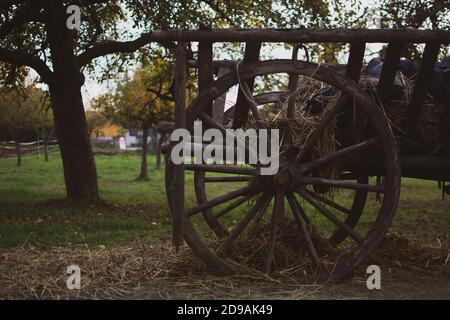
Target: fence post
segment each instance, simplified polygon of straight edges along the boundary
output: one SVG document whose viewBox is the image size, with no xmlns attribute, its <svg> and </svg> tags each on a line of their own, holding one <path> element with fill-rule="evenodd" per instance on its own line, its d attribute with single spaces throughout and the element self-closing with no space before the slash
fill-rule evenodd
<svg viewBox="0 0 450 320">
<path fill-rule="evenodd" d="M 175 166 L 173 180 L 169 182 L 174 201 L 173 205 L 172 230 L 172 236 L 173 244 L 177 247 L 182 244 L 184 237 L 184 225 L 185 221 L 184 200 L 184 163 Z M 178 42 L 176 49 L 175 80 L 175 129 L 181 128 L 185 128 L 186 124 L 185 106 L 186 92 L 187 55 L 186 47 L 184 42 Z"/>
</svg>

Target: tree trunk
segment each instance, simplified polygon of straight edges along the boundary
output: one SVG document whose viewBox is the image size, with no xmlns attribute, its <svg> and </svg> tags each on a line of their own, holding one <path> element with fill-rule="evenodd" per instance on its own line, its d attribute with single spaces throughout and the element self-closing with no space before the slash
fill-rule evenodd
<svg viewBox="0 0 450 320">
<path fill-rule="evenodd" d="M 17 166 L 21 166 L 22 165 L 21 152 L 21 145 L 19 140 L 17 138 L 15 142 L 16 147 L 17 161 Z"/>
<path fill-rule="evenodd" d="M 148 174 L 147 155 L 147 147 L 148 135 L 149 127 L 147 126 L 143 126 L 142 131 L 143 129 L 142 148 L 142 152 L 141 169 L 140 176 L 139 174 L 138 180 L 148 180 Z"/>
<path fill-rule="evenodd" d="M 94 199 L 98 198 L 98 193 L 97 176 L 94 158 L 87 130 L 87 129 L 80 89 L 73 88 L 50 88 L 51 92 L 56 133 L 59 143 L 63 164 L 65 183 L 68 197 L 78 199 Z"/>
<path fill-rule="evenodd" d="M 81 87 L 84 83 L 84 77 L 77 64 L 71 31 L 66 28 L 66 10 L 62 2 L 52 3 L 46 6 L 46 21 L 45 26 L 47 33 L 47 38 L 50 48 L 51 57 L 54 73 L 54 77 L 49 85 L 50 94 L 53 110 L 56 133 L 59 143 L 63 165 L 65 182 L 68 197 L 76 199 L 98 199 L 98 189 L 96 168 L 88 132 L 81 92 Z"/>
<path fill-rule="evenodd" d="M 156 170 L 160 170 L 161 168 L 161 146 L 164 141 L 164 134 L 160 134 L 156 146 L 156 164 L 155 168 Z"/>
</svg>

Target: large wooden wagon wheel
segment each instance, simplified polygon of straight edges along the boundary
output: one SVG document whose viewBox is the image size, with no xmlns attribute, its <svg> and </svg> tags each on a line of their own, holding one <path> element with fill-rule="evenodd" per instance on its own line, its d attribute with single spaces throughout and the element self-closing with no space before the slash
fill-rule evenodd
<svg viewBox="0 0 450 320">
<path fill-rule="evenodd" d="M 321 196 L 316 194 L 326 205 L 329 205 L 345 213 L 345 218 L 344 223 L 351 228 L 355 227 L 361 216 L 365 205 L 368 192 L 367 190 L 354 190 L 353 201 L 351 205 L 347 208 L 332 202 Z M 246 182 L 245 177 L 240 177 L 234 181 L 230 181 L 230 176 L 226 179 L 221 179 L 217 177 L 211 178 L 205 178 L 205 171 L 195 171 L 194 176 L 194 184 L 197 202 L 200 206 L 208 201 L 207 188 L 206 184 L 209 182 L 216 183 L 224 182 L 235 182 L 240 179 Z M 201 211 L 207 223 L 218 237 L 222 237 L 227 235 L 226 227 L 221 223 L 219 218 L 229 211 L 223 210 L 214 210 L 214 208 L 209 208 Z M 280 105 L 286 102 L 289 96 L 289 92 L 276 91 L 256 95 L 253 97 L 258 107 L 273 104 Z M 337 245 L 344 241 L 349 236 L 346 232 L 338 228 L 327 238 L 331 245 Z M 228 109 L 223 119 L 223 126 L 230 128 L 233 127 L 233 120 L 235 105 L 232 108 Z M 368 174 L 361 174 L 354 178 L 359 183 L 368 184 Z M 241 203 L 239 200 L 236 205 Z"/>
<path fill-rule="evenodd" d="M 207 108 L 212 101 L 234 86 L 240 84 L 249 100 L 251 114 L 246 125 L 252 123 L 260 128 L 270 126 L 258 108 L 258 103 L 245 85 L 247 79 L 273 74 L 294 74 L 308 77 L 328 84 L 342 92 L 342 97 L 318 114 L 311 130 L 301 145 L 292 144 L 295 127 L 289 119 L 293 118 L 292 107 L 287 110 L 288 125 L 279 126 L 283 137 L 279 172 L 273 176 L 260 176 L 260 166 L 238 166 L 234 164 L 217 164 L 185 165 L 186 171 L 195 171 L 197 189 L 208 183 L 230 184 L 229 188 L 223 187 L 226 193 L 214 199 L 202 198 L 202 193 L 197 191 L 198 206 L 186 209 L 185 240 L 192 249 L 209 267 L 221 274 L 233 273 L 243 264 L 267 272 L 278 268 L 282 260 L 284 268 L 290 267 L 318 281 L 336 280 L 350 273 L 376 246 L 384 237 L 396 208 L 400 184 L 400 173 L 397 147 L 385 115 L 375 102 L 358 88 L 354 82 L 325 66 L 300 61 L 284 60 L 274 60 L 242 66 L 238 72 L 229 72 L 197 98 L 187 110 L 186 124 L 189 129 L 198 118 L 209 126 L 224 130 L 222 124 L 216 123 L 209 117 Z M 364 193 L 384 193 L 378 208 L 369 210 L 371 218 L 363 223 L 361 229 L 353 228 L 360 216 L 353 222 L 349 220 L 350 210 L 339 203 L 337 194 L 342 190 L 354 190 Z M 347 117 L 355 122 L 348 125 L 362 131 L 355 140 L 337 141 L 335 150 L 319 154 L 315 151 L 324 134 L 342 115 L 350 111 L 359 116 Z M 378 156 L 385 178 L 382 185 L 371 184 L 367 181 L 354 181 L 358 175 L 352 169 L 367 159 L 367 154 Z M 323 175 L 320 170 L 336 162 L 343 163 L 345 168 L 336 175 Z M 331 248 L 327 235 L 332 237 L 336 234 L 342 234 L 348 239 L 337 247 Z M 166 170 L 167 182 L 173 178 L 174 168 L 170 160 Z M 227 227 L 217 221 L 232 214 L 233 220 Z M 211 236 L 203 224 L 206 220 L 217 236 Z M 337 231 L 323 232 L 325 223 L 333 225 Z M 333 196 L 329 197 L 316 190 L 325 187 Z M 358 120 L 365 123 L 364 131 L 357 122 Z M 279 249 L 293 246 L 293 250 L 285 251 Z M 202 212 L 206 219 L 197 218 Z M 168 191 L 168 197 L 170 203 L 172 196 Z"/>
</svg>

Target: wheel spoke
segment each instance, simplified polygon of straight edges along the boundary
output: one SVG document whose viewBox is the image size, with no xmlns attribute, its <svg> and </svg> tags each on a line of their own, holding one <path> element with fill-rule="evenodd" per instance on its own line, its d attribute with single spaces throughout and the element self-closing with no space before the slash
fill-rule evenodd
<svg viewBox="0 0 450 320">
<path fill-rule="evenodd" d="M 241 84 L 240 82 L 240 87 L 249 103 L 250 109 L 256 122 L 258 129 L 262 129 L 266 128 L 266 125 L 260 114 L 258 110 L 258 104 L 255 100 L 248 85 L 244 80 Z"/>
<path fill-rule="evenodd" d="M 313 262 L 317 266 L 321 266 L 320 260 L 313 242 L 308 231 L 306 222 L 303 218 L 306 214 L 292 193 L 288 193 L 287 198 L 289 203 L 293 214 L 298 226 L 301 233 L 304 238 L 307 249 L 310 256 Z"/>
<path fill-rule="evenodd" d="M 233 243 L 243 231 L 250 222 L 255 216 L 258 212 L 260 208 L 264 207 L 265 203 L 271 200 L 270 193 L 266 192 L 259 197 L 255 204 L 252 208 L 243 218 L 238 224 L 231 232 L 228 237 L 224 240 L 218 248 L 217 251 L 219 254 L 223 255 L 227 254 L 230 250 L 231 246 Z"/>
<path fill-rule="evenodd" d="M 255 151 L 250 149 L 247 142 L 238 140 L 235 135 L 234 135 L 222 125 L 218 123 L 206 113 L 202 112 L 201 114 L 200 112 L 199 118 L 206 122 L 208 126 L 220 130 L 223 135 L 225 135 L 226 139 L 230 139 L 233 141 L 237 142 L 237 147 L 242 147 L 244 148 L 246 153 L 250 158 L 250 154 L 253 154 L 254 157 L 259 160 L 259 159 Z M 229 146 L 225 145 L 225 149 Z M 236 146 L 233 147 L 236 148 Z"/>
<path fill-rule="evenodd" d="M 303 171 L 310 170 L 319 166 L 322 166 L 353 153 L 355 152 L 364 150 L 379 142 L 378 138 L 371 138 L 360 143 L 344 148 L 322 158 L 314 160 L 303 165 L 302 166 Z"/>
<path fill-rule="evenodd" d="M 348 215 L 351 213 L 351 210 L 342 206 L 335 202 L 313 191 L 307 190 L 306 190 L 309 194 L 318 200 L 322 201 L 321 202 L 326 204 Z"/>
<path fill-rule="evenodd" d="M 228 165 L 224 165 L 210 164 L 212 165 L 204 164 L 185 164 L 185 169 L 190 171 L 211 172 L 225 173 L 234 174 L 238 174 L 255 176 L 258 175 L 258 170 L 257 170 L 253 168 L 245 168 L 232 165 L 226 166 Z"/>
<path fill-rule="evenodd" d="M 214 120 L 214 119 L 204 112 L 202 112 L 199 114 L 199 118 L 204 121 L 205 121 L 207 125 L 213 128 L 220 130 L 222 133 L 223 134 L 227 134 L 227 131 L 225 127 Z"/>
<path fill-rule="evenodd" d="M 264 206 L 262 206 L 257 215 L 255 219 L 255 221 L 259 223 L 262 218 L 263 218 L 264 214 L 269 206 L 272 199 L 272 195 L 268 200 L 268 201 L 265 202 Z"/>
<path fill-rule="evenodd" d="M 311 223 L 308 217 L 304 211 L 302 210 L 301 209 L 300 214 L 301 214 L 304 221 L 305 221 L 306 225 L 312 227 Z M 298 208 L 301 208 L 301 205 L 296 197 L 294 195 L 293 200 L 295 201 Z"/>
<path fill-rule="evenodd" d="M 232 176 L 230 177 L 205 177 L 204 180 L 206 182 L 216 182 L 214 183 L 221 182 L 247 182 L 253 180 L 253 177 L 249 176 Z"/>
<path fill-rule="evenodd" d="M 342 97 L 337 102 L 324 116 L 311 134 L 302 148 L 298 156 L 298 159 L 302 159 L 305 155 L 310 149 L 317 141 L 326 128 L 330 125 L 333 120 L 343 109 L 346 103 L 346 99 Z"/>
<path fill-rule="evenodd" d="M 272 217 L 270 225 L 270 230 L 266 255 L 264 267 L 264 271 L 266 274 L 270 274 L 272 268 L 273 258 L 273 253 L 275 245 L 277 224 L 283 219 L 284 215 L 284 191 L 277 191 L 275 197 Z"/>
<path fill-rule="evenodd" d="M 251 194 L 236 200 L 232 203 L 226 207 L 219 211 L 214 215 L 216 219 L 221 217 L 230 211 L 234 209 L 243 203 L 251 199 L 251 198 L 255 195 Z"/>
<path fill-rule="evenodd" d="M 197 213 L 207 209 L 211 208 L 238 197 L 248 195 L 253 195 L 257 193 L 257 189 L 254 185 L 250 185 L 237 190 L 236 190 L 224 195 L 209 201 L 205 202 L 198 206 L 194 208 L 188 209 L 185 214 L 189 217 Z"/>
<path fill-rule="evenodd" d="M 340 220 L 332 213 L 324 207 L 316 200 L 311 196 L 302 188 L 298 188 L 296 191 L 299 195 L 305 199 L 327 218 L 342 230 L 345 232 L 357 242 L 361 244 L 363 242 L 363 238 L 354 230 L 345 223 Z"/>
<path fill-rule="evenodd" d="M 346 189 L 360 190 L 364 191 L 385 193 L 385 187 L 380 185 L 374 185 L 358 183 L 351 182 L 339 180 L 326 179 L 314 177 L 304 177 L 302 180 L 304 184 L 315 184 Z"/>
</svg>

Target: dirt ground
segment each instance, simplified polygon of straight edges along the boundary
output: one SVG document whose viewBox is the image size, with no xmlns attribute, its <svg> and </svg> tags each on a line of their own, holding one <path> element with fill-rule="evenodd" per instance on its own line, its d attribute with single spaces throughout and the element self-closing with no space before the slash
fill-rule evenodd
<svg viewBox="0 0 450 320">
<path fill-rule="evenodd" d="M 353 278 L 338 284 L 316 285 L 312 284 L 306 285 L 299 283 L 294 275 L 279 271 L 270 276 L 253 273 L 239 274 L 227 277 L 215 277 L 200 261 L 193 256 L 188 248 L 183 248 L 178 253 L 168 244 L 159 244 L 137 243 L 132 246 L 107 248 L 103 247 L 91 248 L 87 247 L 41 248 L 26 247 L 0 253 L 0 299 L 7 299 L 450 299 L 450 249 L 446 247 L 433 247 L 420 245 L 394 234 L 389 234 L 383 244 L 357 272 Z M 366 267 L 371 264 L 378 264 L 381 269 L 381 290 L 368 290 L 366 284 Z M 81 267 L 81 290 L 67 290 L 67 267 L 73 263 Z"/>
<path fill-rule="evenodd" d="M 324 286 L 309 286 L 294 284 L 284 284 L 274 283 L 270 281 L 258 280 L 251 281 L 245 280 L 240 283 L 231 285 L 232 280 L 219 282 L 214 285 L 205 286 L 204 279 L 193 279 L 189 282 L 175 282 L 155 281 L 135 289 L 129 297 L 135 299 L 258 299 L 280 299 L 295 300 L 306 299 L 310 300 L 325 299 L 398 299 L 450 299 L 450 279 L 440 277 L 418 277 L 414 279 L 408 279 L 392 276 L 383 279 L 383 284 L 381 290 L 368 290 L 366 286 L 366 280 L 360 277 L 343 284 L 335 284 Z"/>
</svg>

